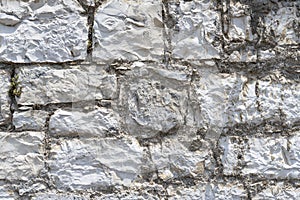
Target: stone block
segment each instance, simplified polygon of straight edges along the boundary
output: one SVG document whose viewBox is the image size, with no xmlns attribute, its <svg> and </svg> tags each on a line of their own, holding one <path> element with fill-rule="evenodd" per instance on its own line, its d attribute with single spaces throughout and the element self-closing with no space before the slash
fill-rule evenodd
<svg viewBox="0 0 300 200">
<path fill-rule="evenodd" d="M 84 11 L 75 0 L 41 1 L 30 1 L 4 0 L 0 5 L 0 61 L 19 63 L 42 62 L 62 62 L 78 60 L 82 60 L 86 58 L 87 52 L 86 53 L 88 36 L 87 25 L 87 17 L 80 14 Z"/>
<path fill-rule="evenodd" d="M 29 111 L 19 112 L 14 112 L 13 117 L 13 124 L 16 130 L 19 131 L 41 131 L 44 129 L 46 122 L 47 116 L 48 118 L 48 113 L 47 111 L 39 110 L 27 110 Z"/>
<path fill-rule="evenodd" d="M 148 0 L 144 1 L 134 0 L 110 0 L 96 10 L 94 29 L 95 32 L 94 43 L 93 59 L 98 62 L 112 62 L 115 60 L 125 60 L 129 61 L 142 60 L 151 60 L 158 61 L 162 59 L 164 52 L 163 27 L 162 16 L 162 3 L 158 0 Z"/>
<path fill-rule="evenodd" d="M 36 177 L 40 175 L 39 174 L 44 167 L 44 153 L 43 142 L 45 134 L 41 132 L 0 132 L 0 155 L 1 163 L 0 179 L 4 180 L 15 181 L 27 181 Z"/>
<path fill-rule="evenodd" d="M 3 69 L 0 69 L 0 125 L 7 124 L 10 122 L 10 101 L 9 97 L 10 83 L 10 75 L 8 71 Z"/>
</svg>

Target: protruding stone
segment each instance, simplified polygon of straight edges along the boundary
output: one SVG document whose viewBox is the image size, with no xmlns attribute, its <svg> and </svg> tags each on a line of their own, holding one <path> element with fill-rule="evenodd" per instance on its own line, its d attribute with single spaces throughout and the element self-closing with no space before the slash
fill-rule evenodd
<svg viewBox="0 0 300 200">
<path fill-rule="evenodd" d="M 132 70 L 127 73 L 122 79 L 122 80 L 119 103 L 120 112 L 123 115 L 126 128 L 130 134 L 142 138 L 148 138 L 153 137 L 158 134 L 170 134 L 175 133 L 179 126 L 184 123 L 184 118 L 186 111 L 187 98 L 188 96 L 187 92 L 189 77 L 185 72 L 175 71 L 171 71 L 152 66 L 148 66 L 142 63 L 134 63 L 132 66 Z"/>
</svg>

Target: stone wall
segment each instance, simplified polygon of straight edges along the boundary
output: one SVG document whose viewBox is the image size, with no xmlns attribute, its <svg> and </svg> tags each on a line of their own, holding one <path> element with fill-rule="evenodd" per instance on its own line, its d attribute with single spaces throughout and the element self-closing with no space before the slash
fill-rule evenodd
<svg viewBox="0 0 300 200">
<path fill-rule="evenodd" d="M 78 199 L 196 199 L 210 200 L 241 199 L 300 199 L 300 38 L 300 2 L 295 0 L 120 0 L 0 0 L 0 195 L 0 199 L 69 200 Z"/>
</svg>

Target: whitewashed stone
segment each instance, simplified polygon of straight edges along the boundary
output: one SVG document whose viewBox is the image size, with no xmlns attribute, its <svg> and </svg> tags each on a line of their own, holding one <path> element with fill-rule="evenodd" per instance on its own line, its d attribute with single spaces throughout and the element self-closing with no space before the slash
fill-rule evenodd
<svg viewBox="0 0 300 200">
<path fill-rule="evenodd" d="M 129 133 L 135 136 L 143 138 L 148 138 L 153 137 L 159 133 L 166 133 L 176 131 L 177 127 L 184 123 L 184 116 L 186 112 L 187 96 L 187 91 L 189 76 L 184 72 L 174 71 L 170 71 L 151 66 L 148 66 L 142 63 L 136 63 L 132 65 L 132 69 L 123 77 L 121 87 L 119 103 L 120 113 L 123 113 L 124 120 L 127 129 Z"/>
<path fill-rule="evenodd" d="M 138 175 L 142 173 L 142 166 L 147 163 L 144 163 L 143 155 L 143 148 L 141 148 L 136 140 L 126 139 L 112 139 L 108 138 L 104 139 L 73 139 L 67 140 L 61 139 L 53 142 L 51 150 L 51 157 L 49 161 L 50 171 L 50 175 L 58 189 L 63 190 L 69 189 L 72 190 L 82 190 L 96 188 L 103 189 L 114 184 L 123 184 L 127 185 L 136 179 Z"/>
<path fill-rule="evenodd" d="M 199 150 L 193 151 L 189 151 L 188 147 L 178 141 L 178 138 L 174 139 L 165 139 L 161 144 L 151 145 L 150 148 L 150 154 L 156 170 L 158 171 L 158 176 L 165 181 L 174 178 L 178 178 L 188 176 L 200 176 L 204 174 L 205 161 L 210 160 L 210 156 L 209 146 L 203 142 L 202 146 L 199 146 Z"/>
<path fill-rule="evenodd" d="M 246 190 L 244 189 L 243 185 L 237 182 L 233 182 L 231 183 L 226 183 L 228 184 L 220 183 L 212 183 L 208 184 L 202 183 L 198 185 L 192 187 L 186 188 L 175 188 L 172 190 L 176 189 L 176 193 L 169 198 L 171 200 L 179 200 L 183 199 L 188 200 L 204 200 L 208 199 L 221 200 L 241 200 L 246 198 L 247 196 Z"/>
<path fill-rule="evenodd" d="M 30 111 L 20 112 L 14 112 L 13 117 L 13 124 L 16 130 L 20 131 L 21 130 L 42 131 L 45 126 L 46 120 L 48 116 L 48 112 L 40 110 L 28 110 Z"/>
<path fill-rule="evenodd" d="M 75 0 L 44 1 L 19 1 L 15 0 L 9 1 L 4 0 L 0 5 L 1 16 L 0 17 L 0 61 L 5 61 L 18 63 L 41 62 L 62 62 L 85 59 L 87 54 L 86 52 L 88 35 L 87 26 L 87 17 L 85 17 L 80 14 L 83 10 Z"/>
<path fill-rule="evenodd" d="M 300 198 L 300 188 L 296 188 L 290 185 L 283 184 L 285 183 L 283 182 L 278 182 L 276 185 L 272 186 L 271 186 L 255 195 L 252 199 L 255 200 L 274 200 L 272 199 L 285 200 L 287 199 L 292 200 L 296 200 Z"/>
<path fill-rule="evenodd" d="M 40 132 L 0 132 L 0 159 L 2 160 L 0 168 L 0 179 L 4 179 L 12 181 L 18 180 L 23 181 L 27 181 L 30 179 L 38 176 L 40 172 L 44 167 L 44 150 L 43 145 L 44 133 Z"/>
<path fill-rule="evenodd" d="M 118 134 L 119 127 L 119 123 L 118 119 L 115 114 L 111 109 L 101 108 L 97 108 L 96 110 L 89 112 L 70 111 L 58 110 L 51 116 L 49 123 L 49 130 L 51 135 L 56 136 L 68 136 L 77 135 L 82 137 L 91 136 L 96 136 L 103 137 L 107 135 L 114 134 L 112 135 Z"/>
<path fill-rule="evenodd" d="M 103 70 L 96 67 L 91 66 L 90 69 L 84 69 L 80 67 L 69 69 L 54 69 L 50 67 L 24 67 L 19 69 L 17 73 L 19 74 L 20 87 L 22 87 L 22 93 L 18 100 L 18 104 L 28 105 L 56 103 L 65 103 L 83 101 L 93 101 L 97 99 L 111 99 L 115 97 L 117 88 L 117 81 L 115 75 L 110 75 Z"/>
<path fill-rule="evenodd" d="M 7 70 L 0 69 L 0 125 L 7 124 L 9 123 L 10 117 L 10 106 L 8 93 L 10 88 L 10 76 Z"/>
<path fill-rule="evenodd" d="M 93 59 L 100 62 L 111 62 L 115 60 L 127 60 L 131 61 L 136 60 L 153 60 L 160 61 L 164 52 L 163 27 L 161 9 L 162 5 L 161 1 L 157 0 L 135 1 L 137 0 L 110 0 L 102 6 L 96 11 L 94 28 L 95 32 L 95 41 L 93 55 Z"/>
<path fill-rule="evenodd" d="M 202 1 L 204 0 L 188 1 L 180 0 L 179 4 L 175 3 L 169 3 L 169 8 L 170 15 L 174 18 L 172 24 L 170 20 L 170 25 L 172 35 L 171 37 L 172 53 L 173 57 L 186 60 L 198 60 L 205 59 L 220 58 L 221 46 L 218 40 L 221 35 L 221 26 L 220 13 L 216 9 L 216 1 Z"/>
<path fill-rule="evenodd" d="M 233 137 L 226 138 L 221 140 L 220 145 L 224 152 L 222 156 L 222 163 L 224 167 L 226 174 L 233 175 L 241 171 L 242 175 L 255 175 L 259 177 L 263 177 L 272 179 L 281 178 L 286 178 L 299 179 L 300 175 L 299 170 L 300 166 L 299 162 L 300 158 L 298 154 L 300 141 L 299 136 L 296 135 L 289 138 L 281 137 L 269 137 L 265 138 L 253 137 L 248 137 L 246 141 L 238 142 L 238 140 L 233 140 Z M 240 155 L 241 162 L 236 161 Z M 244 166 L 240 166 L 242 162 Z"/>
</svg>

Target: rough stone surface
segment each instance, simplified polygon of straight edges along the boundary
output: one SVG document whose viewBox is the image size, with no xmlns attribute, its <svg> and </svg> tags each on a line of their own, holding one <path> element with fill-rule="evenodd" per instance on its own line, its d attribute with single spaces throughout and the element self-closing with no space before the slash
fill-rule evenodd
<svg viewBox="0 0 300 200">
<path fill-rule="evenodd" d="M 216 1 L 204 1 L 200 0 L 192 1 L 188 1 L 180 0 L 178 4 L 176 1 L 170 1 L 166 12 L 170 14 L 169 20 L 167 22 L 167 27 L 171 29 L 171 48 L 173 57 L 175 58 L 187 60 L 198 60 L 205 59 L 220 58 L 221 49 L 221 45 L 219 39 L 221 35 L 221 22 L 220 17 L 221 13 L 216 9 Z"/>
<path fill-rule="evenodd" d="M 51 135 L 56 136 L 67 136 L 78 135 L 82 137 L 89 136 L 96 136 L 103 137 L 109 135 L 114 135 L 118 134 L 119 125 L 118 118 L 116 118 L 115 114 L 111 109 L 100 108 L 90 112 L 67 111 L 61 110 L 57 110 L 51 117 L 49 123 L 49 130 Z"/>
<path fill-rule="evenodd" d="M 15 62 L 15 63 L 44 62 L 63 62 L 75 60 L 85 59 L 86 55 L 88 33 L 87 28 L 87 17 L 85 17 L 80 14 L 83 10 L 78 3 L 74 0 L 44 1 L 19 1 L 15 0 L 9 1 L 3 0 L 5 1 L 1 1 L 0 8 L 1 13 L 0 18 L 0 42 L 1 46 L 0 51 L 0 61 Z"/>
<path fill-rule="evenodd" d="M 105 73 L 105 71 L 93 66 L 85 70 L 81 68 L 67 69 L 53 69 L 50 67 L 37 67 L 27 68 L 29 67 L 20 68 L 18 72 L 20 84 L 22 88 L 22 93 L 18 100 L 18 104 L 28 105 L 58 103 L 66 103 L 82 101 L 93 101 L 97 99 L 110 99 L 115 97 L 117 84 L 116 81 L 116 76 Z"/>
<path fill-rule="evenodd" d="M 97 139 L 93 139 L 79 140 L 80 139 L 62 140 L 60 139 L 53 142 L 51 152 L 50 151 L 51 156 L 49 161 L 50 175 L 54 181 L 58 189 L 82 190 L 95 188 L 104 189 L 114 184 L 123 184 L 127 185 L 139 177 L 136 177 L 142 173 L 142 167 L 144 159 L 143 150 L 135 140 L 127 139 L 117 140 L 119 139 Z"/>
<path fill-rule="evenodd" d="M 19 112 L 14 112 L 13 117 L 13 124 L 16 130 L 21 131 L 31 130 L 32 131 L 42 131 L 45 125 L 47 117 L 48 117 L 48 112 L 40 110 L 27 110 L 29 111 Z"/>
<path fill-rule="evenodd" d="M 93 59 L 100 62 L 111 62 L 115 60 L 126 60 L 130 61 L 137 60 L 154 60 L 158 61 L 162 58 L 164 51 L 163 28 L 161 8 L 163 4 L 158 0 L 148 0 L 144 1 L 128 0 L 109 0 L 101 7 L 96 11 L 94 29 L 95 31 Z"/>
<path fill-rule="evenodd" d="M 9 94 L 8 94 L 10 87 L 10 75 L 8 71 L 1 69 L 0 70 L 0 125 L 7 124 L 9 123 L 10 117 L 10 109 Z"/>
<path fill-rule="evenodd" d="M 156 200 L 181 199 L 202 200 L 299 199 L 300 177 L 300 28 L 300 1 L 294 0 L 68 0 L 0 0 L 0 199 L 75 200 Z"/>
<path fill-rule="evenodd" d="M 9 181 L 19 180 L 26 181 L 30 179 L 38 176 L 44 167 L 44 156 L 43 141 L 45 134 L 41 132 L 20 132 L 22 133 L 14 132 L 0 132 L 0 139 L 1 143 L 0 147 L 0 156 L 2 161 L 0 175 L 0 180 L 11 180 Z"/>
</svg>

